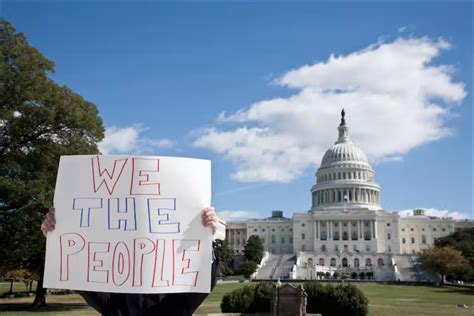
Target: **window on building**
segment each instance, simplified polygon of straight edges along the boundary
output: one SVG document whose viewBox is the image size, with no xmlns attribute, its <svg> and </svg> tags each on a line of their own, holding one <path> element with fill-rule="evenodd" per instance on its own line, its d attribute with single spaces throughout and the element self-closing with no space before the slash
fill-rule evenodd
<svg viewBox="0 0 474 316">
<path fill-rule="evenodd" d="M 260 238 L 262 239 L 262 243 L 265 243 L 265 238 Z"/>
<path fill-rule="evenodd" d="M 272 232 L 275 232 L 275 229 L 273 227 Z"/>
<path fill-rule="evenodd" d="M 383 266 L 384 264 L 384 262 L 382 258 L 379 258 L 377 261 L 377 265 L 379 266 Z"/>
<path fill-rule="evenodd" d="M 305 237 L 305 233 L 302 233 L 301 236 L 301 237 L 304 241 Z"/>
<path fill-rule="evenodd" d="M 393 251 L 391 250 L 391 246 L 388 246 L 388 252 L 389 252 Z"/>
<path fill-rule="evenodd" d="M 324 266 L 325 264 L 324 258 L 320 258 L 319 260 L 319 264 L 320 266 Z"/>
<path fill-rule="evenodd" d="M 302 223 L 301 226 L 304 227 L 305 227 L 305 223 Z"/>
<path fill-rule="evenodd" d="M 436 231 L 436 228 L 433 228 L 433 231 Z"/>
<path fill-rule="evenodd" d="M 414 244 L 415 243 L 415 239 L 413 236 L 411 239 L 411 243 Z"/>
<path fill-rule="evenodd" d="M 404 238 L 402 238 L 402 243 L 405 244 L 406 243 L 406 239 Z"/>
<path fill-rule="evenodd" d="M 446 229 L 444 228 L 442 228 L 442 231 L 446 231 Z"/>
<path fill-rule="evenodd" d="M 371 260 L 372 259 L 368 258 L 366 260 L 366 266 L 372 266 Z"/>
<path fill-rule="evenodd" d="M 400 229 L 403 231 L 405 231 L 405 228 Z"/>
<path fill-rule="evenodd" d="M 281 237 L 281 243 L 284 244 L 285 242 L 285 237 Z"/>
<path fill-rule="evenodd" d="M 257 229 L 255 227 L 254 232 L 257 232 Z"/>
<path fill-rule="evenodd" d="M 265 228 L 262 228 L 262 232 L 265 232 Z"/>
<path fill-rule="evenodd" d="M 290 237 L 290 243 L 293 243 L 293 237 Z"/>
<path fill-rule="evenodd" d="M 425 231 L 425 228 L 422 228 L 422 231 Z"/>
<path fill-rule="evenodd" d="M 426 236 L 424 235 L 422 235 L 422 243 L 425 244 L 426 244 Z"/>
<path fill-rule="evenodd" d="M 391 233 L 387 233 L 387 239 L 390 240 L 391 238 Z"/>
<path fill-rule="evenodd" d="M 370 252 L 370 246 L 368 245 L 366 245 L 366 251 L 369 252 Z"/>
<path fill-rule="evenodd" d="M 409 229 L 412 231 L 414 231 L 414 228 Z"/>
<path fill-rule="evenodd" d="M 387 228 L 388 227 L 392 225 L 390 223 L 386 223 Z"/>
<path fill-rule="evenodd" d="M 274 244 L 275 242 L 275 237 L 273 234 L 271 237 L 271 243 Z"/>
<path fill-rule="evenodd" d="M 357 258 L 355 258 L 354 261 L 354 267 L 358 268 L 360 265 L 359 259 Z"/>
<path fill-rule="evenodd" d="M 336 265 L 336 259 L 335 258 L 331 258 L 330 261 L 330 266 L 331 266 L 335 267 Z"/>
</svg>

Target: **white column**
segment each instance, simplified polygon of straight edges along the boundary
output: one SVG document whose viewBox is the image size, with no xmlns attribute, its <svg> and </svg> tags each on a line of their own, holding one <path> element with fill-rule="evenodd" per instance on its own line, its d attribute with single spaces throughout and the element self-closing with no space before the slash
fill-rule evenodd
<svg viewBox="0 0 474 316">
<path fill-rule="evenodd" d="M 378 237 L 377 226 L 377 222 L 378 221 L 374 220 L 374 235 L 377 240 Z"/>
<path fill-rule="evenodd" d="M 351 221 L 348 221 L 348 239 L 351 240 L 352 240 L 351 229 L 352 224 Z"/>
<path fill-rule="evenodd" d="M 362 235 L 362 227 L 361 220 L 358 220 L 358 239 L 361 239 Z"/>
<path fill-rule="evenodd" d="M 321 221 L 317 221 L 317 227 L 318 235 L 318 239 L 322 238 L 321 237 L 320 222 Z"/>
<path fill-rule="evenodd" d="M 372 241 L 373 237 L 373 222 L 371 222 L 370 225 L 370 238 Z"/>
<path fill-rule="evenodd" d="M 339 224 L 339 240 L 342 240 L 342 223 L 340 220 L 338 226 Z"/>
</svg>

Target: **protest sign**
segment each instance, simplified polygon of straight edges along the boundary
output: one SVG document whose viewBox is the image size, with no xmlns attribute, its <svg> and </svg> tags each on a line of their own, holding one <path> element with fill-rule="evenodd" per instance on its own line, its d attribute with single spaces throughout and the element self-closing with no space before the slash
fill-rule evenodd
<svg viewBox="0 0 474 316">
<path fill-rule="evenodd" d="M 56 221 L 56 229 L 48 234 L 44 282 L 44 287 L 105 292 L 140 293 L 209 292 L 211 279 L 212 245 L 212 231 L 201 224 L 202 209 L 210 205 L 211 187 L 210 161 L 190 158 L 121 156 L 84 156 L 62 156 L 59 165 L 54 201 Z"/>
</svg>

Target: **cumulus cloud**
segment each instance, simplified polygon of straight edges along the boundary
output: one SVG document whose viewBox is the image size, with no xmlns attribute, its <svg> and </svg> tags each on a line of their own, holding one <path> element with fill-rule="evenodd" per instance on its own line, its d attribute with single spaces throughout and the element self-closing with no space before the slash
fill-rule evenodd
<svg viewBox="0 0 474 316">
<path fill-rule="evenodd" d="M 134 154 L 153 153 L 154 150 L 166 148 L 170 148 L 173 146 L 173 142 L 168 139 L 151 139 L 143 136 L 143 134 L 147 129 L 138 124 L 126 127 L 116 127 L 114 126 L 106 128 L 104 140 L 99 144 L 99 150 L 104 154 Z"/>
<path fill-rule="evenodd" d="M 451 217 L 456 220 L 460 220 L 468 218 L 470 218 L 469 214 L 463 213 L 464 212 L 445 210 L 441 210 L 433 208 L 420 208 L 425 211 L 425 215 L 427 216 L 446 217 Z M 399 213 L 401 217 L 412 216 L 413 214 L 413 209 L 408 209 L 410 210 L 405 210 L 399 211 Z"/>
<path fill-rule="evenodd" d="M 196 147 L 209 149 L 232 161 L 235 167 L 232 178 L 244 182 L 289 182 L 301 175 L 308 167 L 316 168 L 325 151 L 336 140 L 340 112 L 343 107 L 346 111 L 346 120 L 350 127 L 350 138 L 364 150 L 372 162 L 401 160 L 406 153 L 415 148 L 450 135 L 453 131 L 444 123 L 451 114 L 453 106 L 460 103 L 466 95 L 464 84 L 453 80 L 453 66 L 433 63 L 442 52 L 451 49 L 450 43 L 443 39 L 401 37 L 391 42 L 379 42 L 359 51 L 343 56 L 330 56 L 327 60 L 290 70 L 278 78 L 272 83 L 290 88 L 297 89 L 296 93 L 288 97 L 263 100 L 234 113 L 219 113 L 217 127 L 206 128 L 200 131 L 194 143 Z"/>
<path fill-rule="evenodd" d="M 258 214 L 255 212 L 239 210 L 226 210 L 217 213 L 217 216 L 225 220 L 243 220 L 251 218 L 257 218 Z"/>
</svg>

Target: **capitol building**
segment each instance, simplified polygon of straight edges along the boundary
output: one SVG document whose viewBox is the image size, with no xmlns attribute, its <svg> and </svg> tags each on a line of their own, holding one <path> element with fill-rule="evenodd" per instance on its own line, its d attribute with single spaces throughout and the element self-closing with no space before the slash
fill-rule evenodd
<svg viewBox="0 0 474 316">
<path fill-rule="evenodd" d="M 250 219 L 245 222 L 227 222 L 226 240 L 236 254 L 242 253 L 246 240 L 252 235 L 257 235 L 262 239 L 266 253 L 255 276 L 261 279 L 289 278 L 294 279 L 316 279 L 336 273 L 351 276 L 364 274 L 376 280 L 423 281 L 434 277 L 422 271 L 416 262 L 416 253 L 434 243 L 434 239 L 454 233 L 456 221 L 451 218 L 427 217 L 422 209 L 415 209 L 411 216 L 402 216 L 397 212 L 386 212 L 381 205 L 381 189 L 375 178 L 375 173 L 364 152 L 351 142 L 343 109 L 337 139 L 333 147 L 327 150 L 316 173 L 316 182 L 311 188 L 311 209 L 303 213 L 294 213 L 292 218 L 285 218 L 282 211 L 273 211 L 271 217 L 260 219 Z"/>
</svg>

